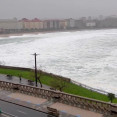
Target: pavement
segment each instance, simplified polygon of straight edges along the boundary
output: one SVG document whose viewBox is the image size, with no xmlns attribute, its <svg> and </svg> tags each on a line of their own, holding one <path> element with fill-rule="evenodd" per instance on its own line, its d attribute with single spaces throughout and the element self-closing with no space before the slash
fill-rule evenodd
<svg viewBox="0 0 117 117">
<path fill-rule="evenodd" d="M 4 75 L 0 74 L 0 80 L 8 82 L 17 83 L 24 84 L 25 85 L 35 86 L 35 82 L 32 83 L 32 85 L 30 84 L 29 83 L 27 79 L 21 78 L 21 82 L 20 79 L 20 78 L 14 76 L 10 77 L 7 77 L 7 75 Z M 50 89 L 50 86 L 44 85 L 43 83 L 43 88 Z M 41 84 L 37 83 L 37 87 L 40 87 L 40 85 Z"/>
<path fill-rule="evenodd" d="M 59 110 L 60 116 L 58 117 L 103 117 L 103 115 L 95 112 L 93 112 L 75 107 L 68 105 L 57 102 L 55 102 L 52 100 L 48 100 L 43 98 L 31 96 L 32 95 L 28 95 L 17 92 L 13 92 L 0 89 L 0 99 L 12 102 L 13 103 L 14 103 L 24 106 L 22 107 L 26 107 L 30 109 L 30 108 L 40 111 L 47 112 L 47 107 L 50 106 L 48 107 L 54 108 L 58 110 Z M 0 75 L 0 80 L 16 83 L 20 83 L 20 82 L 19 78 L 15 77 L 12 77 L 12 79 L 10 79 L 5 75 Z M 27 80 L 22 78 L 21 83 L 22 84 L 26 84 L 27 86 Z M 44 88 L 48 88 L 49 90 L 49 87 L 45 85 L 43 85 Z M 22 111 L 25 113 L 28 113 L 24 111 Z M 42 116 L 37 116 L 40 117 L 44 117 Z M 40 87 L 39 83 L 38 86 Z"/>
</svg>

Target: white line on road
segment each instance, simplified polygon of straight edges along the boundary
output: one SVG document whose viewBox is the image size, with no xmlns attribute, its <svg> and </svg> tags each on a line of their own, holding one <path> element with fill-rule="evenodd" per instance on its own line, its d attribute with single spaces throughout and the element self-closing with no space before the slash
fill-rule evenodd
<svg viewBox="0 0 117 117">
<path fill-rule="evenodd" d="M 0 114 L 5 117 L 11 117 L 9 116 L 4 114 Z"/>
<path fill-rule="evenodd" d="M 13 115 L 6 112 L 2 111 L 2 115 L 6 117 L 19 117 L 14 115 Z"/>
<path fill-rule="evenodd" d="M 16 110 L 19 112 L 23 114 L 28 114 L 25 112 L 20 110 Z"/>
</svg>

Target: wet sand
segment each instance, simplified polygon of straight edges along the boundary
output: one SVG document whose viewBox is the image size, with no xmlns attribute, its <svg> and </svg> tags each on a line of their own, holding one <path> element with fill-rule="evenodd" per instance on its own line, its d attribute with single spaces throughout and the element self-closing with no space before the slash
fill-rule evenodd
<svg viewBox="0 0 117 117">
<path fill-rule="evenodd" d="M 43 32 L 33 32 L 29 33 L 19 33 L 7 34 L 0 34 L 0 37 L 4 37 L 17 36 L 30 35 L 32 34 L 36 35 L 41 33 Z"/>
</svg>

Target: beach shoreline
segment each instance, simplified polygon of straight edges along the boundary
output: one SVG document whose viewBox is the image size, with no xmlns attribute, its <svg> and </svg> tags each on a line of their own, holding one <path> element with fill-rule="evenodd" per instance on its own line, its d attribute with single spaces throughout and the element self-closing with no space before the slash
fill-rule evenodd
<svg viewBox="0 0 117 117">
<path fill-rule="evenodd" d="M 5 37 L 16 36 L 20 36 L 33 34 L 37 35 L 43 33 L 41 32 L 32 32 L 28 33 L 16 33 L 4 34 L 0 34 L 0 37 Z"/>
<path fill-rule="evenodd" d="M 7 34 L 9 33 L 4 34 L 0 34 L 0 37 L 4 37 L 17 36 L 29 35 L 33 34 L 34 35 L 42 34 L 51 33 L 61 32 L 72 31 L 79 31 L 77 30 L 57 30 L 53 31 L 45 31 L 31 32 L 21 32 L 17 33 L 19 32 L 15 33 L 11 33 Z"/>
<path fill-rule="evenodd" d="M 32 35 L 44 34 L 49 33 L 64 32 L 71 32 L 80 31 L 84 31 L 89 30 L 87 31 L 98 30 L 109 30 L 106 28 L 100 29 L 96 28 L 98 29 L 76 29 L 66 30 L 68 29 L 64 30 L 55 30 L 47 31 L 43 31 L 29 32 L 23 32 L 11 33 L 7 34 L 9 33 L 4 34 L 6 33 L 2 34 L 0 34 L 0 37 L 4 37 L 17 36 L 29 35 L 33 34 Z M 114 28 L 110 28 L 110 30 L 112 29 Z"/>
</svg>

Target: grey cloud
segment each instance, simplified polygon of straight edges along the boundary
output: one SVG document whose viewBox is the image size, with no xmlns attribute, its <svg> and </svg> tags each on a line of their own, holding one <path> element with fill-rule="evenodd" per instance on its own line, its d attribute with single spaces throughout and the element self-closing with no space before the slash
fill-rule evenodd
<svg viewBox="0 0 117 117">
<path fill-rule="evenodd" d="M 73 17 L 71 18 L 76 18 L 84 16 L 90 16 L 107 15 L 117 15 L 117 9 L 116 4 L 117 6 L 117 0 L 0 0 L 0 19 L 3 18 L 9 18 L 16 17 L 20 18 L 24 17 L 31 18 L 35 17 L 42 18 L 68 18 Z"/>
</svg>

